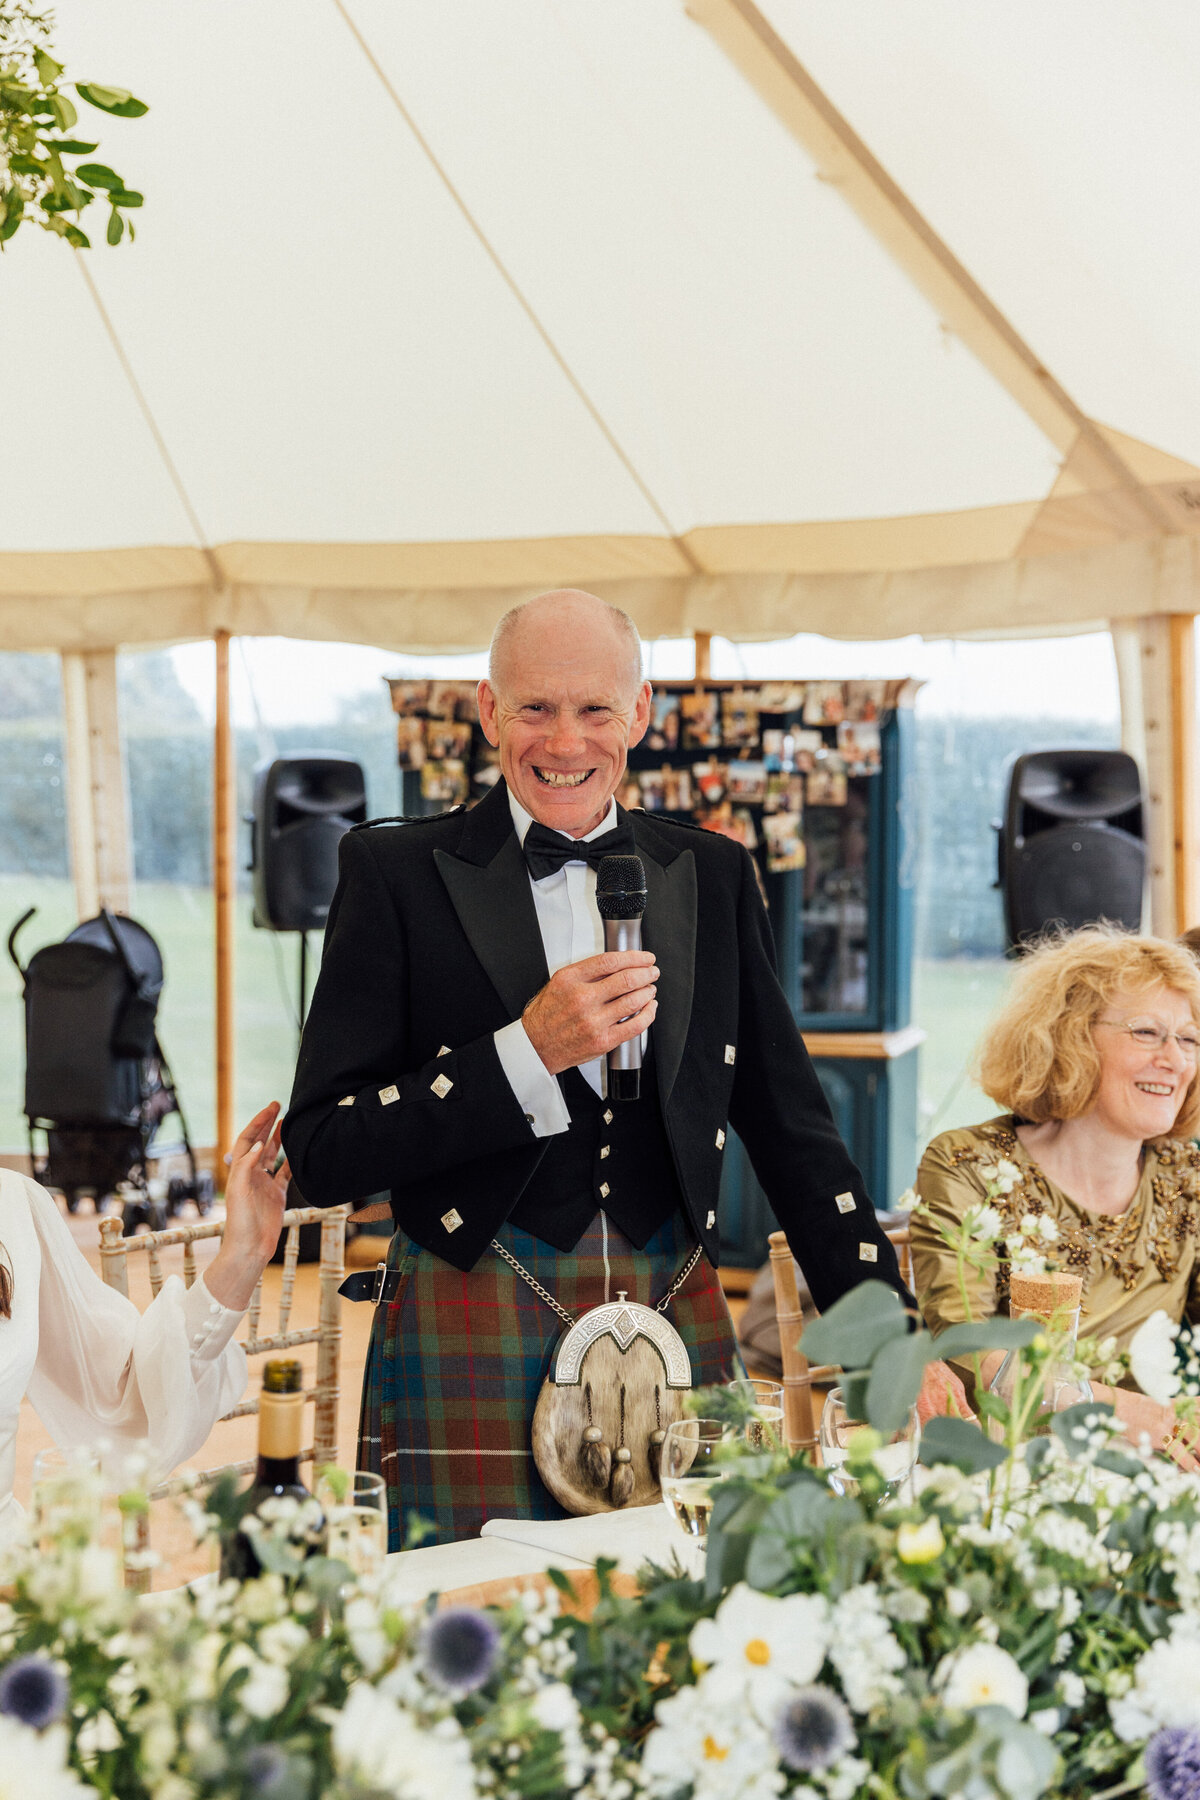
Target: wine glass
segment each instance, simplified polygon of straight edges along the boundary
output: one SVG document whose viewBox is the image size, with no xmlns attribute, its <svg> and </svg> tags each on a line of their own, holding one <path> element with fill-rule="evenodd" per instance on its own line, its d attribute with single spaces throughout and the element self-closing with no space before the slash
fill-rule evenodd
<svg viewBox="0 0 1200 1800">
<path fill-rule="evenodd" d="M 103 1503 L 103 1483 L 100 1455 L 86 1449 L 62 1450 L 56 1448 L 39 1451 L 34 1457 L 31 1492 L 34 1527 L 39 1544 L 45 1549 L 59 1542 L 79 1549 L 95 1541 L 100 1531 Z"/>
<path fill-rule="evenodd" d="M 849 1412 L 843 1390 L 835 1386 L 827 1395 L 819 1429 L 819 1441 L 823 1465 L 831 1472 L 831 1485 L 840 1495 L 855 1494 L 860 1490 L 857 1478 L 845 1472 L 856 1435 L 872 1428 Z M 905 1424 L 896 1432 L 875 1434 L 883 1439 L 870 1459 L 884 1481 L 886 1494 L 897 1494 L 913 1474 L 920 1443 L 920 1427 L 916 1405 L 909 1408 Z"/>
<path fill-rule="evenodd" d="M 725 1384 L 727 1390 L 737 1394 L 743 1400 L 748 1415 L 743 1430 L 745 1438 L 751 1449 L 757 1452 L 779 1451 L 784 1441 L 784 1390 L 782 1384 L 766 1378 L 747 1376 L 731 1380 Z"/>
<path fill-rule="evenodd" d="M 668 1425 L 661 1451 L 660 1486 L 669 1516 L 702 1558 L 714 1501 L 714 1490 L 728 1471 L 728 1463 L 738 1439 L 725 1420 L 686 1417 Z"/>
<path fill-rule="evenodd" d="M 327 1527 L 326 1555 L 345 1563 L 357 1577 L 371 1576 L 381 1568 L 387 1550 L 388 1522 L 386 1485 L 382 1476 L 368 1471 L 346 1472 L 338 1468 L 322 1472 L 316 1484 L 315 1495 L 323 1510 Z"/>
</svg>

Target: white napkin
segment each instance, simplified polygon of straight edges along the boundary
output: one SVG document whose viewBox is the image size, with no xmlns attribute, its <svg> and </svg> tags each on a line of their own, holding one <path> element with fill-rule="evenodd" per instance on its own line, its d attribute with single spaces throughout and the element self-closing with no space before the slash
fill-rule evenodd
<svg viewBox="0 0 1200 1800">
<path fill-rule="evenodd" d="M 669 1568 L 677 1550 L 686 1564 L 688 1545 L 660 1502 L 650 1505 L 562 1520 L 492 1519 L 484 1523 L 480 1537 L 501 1539 L 537 1548 L 546 1554 L 546 1567 L 555 1566 L 558 1558 L 592 1564 L 600 1557 L 615 1558 L 620 1571 L 633 1574 L 648 1560 Z"/>
</svg>

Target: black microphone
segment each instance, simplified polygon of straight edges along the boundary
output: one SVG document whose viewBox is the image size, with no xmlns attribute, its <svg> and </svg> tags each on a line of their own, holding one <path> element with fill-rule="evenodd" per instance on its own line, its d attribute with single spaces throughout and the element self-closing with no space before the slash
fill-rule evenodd
<svg viewBox="0 0 1200 1800">
<path fill-rule="evenodd" d="M 606 951 L 641 950 L 641 922 L 647 899 L 645 872 L 640 856 L 632 855 L 606 855 L 600 861 L 597 874 L 597 906 L 603 920 Z M 608 1098 L 613 1102 L 639 1099 L 642 1058 L 641 1033 L 608 1051 Z"/>
</svg>

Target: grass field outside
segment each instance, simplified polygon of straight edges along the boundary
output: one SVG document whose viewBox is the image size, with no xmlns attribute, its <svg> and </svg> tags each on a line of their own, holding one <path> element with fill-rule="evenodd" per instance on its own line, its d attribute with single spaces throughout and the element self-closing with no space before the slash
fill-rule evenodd
<svg viewBox="0 0 1200 1800">
<path fill-rule="evenodd" d="M 194 1143 L 211 1144 L 215 1133 L 214 1054 L 214 943 L 212 898 L 208 889 L 171 884 L 139 883 L 132 912 L 155 936 L 164 954 L 166 977 L 158 1031 L 183 1099 Z M 970 1053 L 1006 988 L 1010 967 L 1001 958 L 919 960 L 914 971 L 914 1021 L 929 1034 L 920 1054 L 921 1115 L 917 1132 L 922 1145 L 933 1132 L 989 1117 L 996 1109 L 964 1075 Z M 239 898 L 236 955 L 237 1035 L 237 1112 L 244 1119 L 271 1098 L 287 1102 L 295 1060 L 298 947 L 297 936 L 256 930 L 251 926 L 249 897 Z M 24 1036 L 20 981 L 6 957 L 0 967 L 0 1149 L 24 1149 L 26 1140 L 23 1110 Z M 40 944 L 58 941 L 75 923 L 73 887 L 63 880 L 0 875 L 0 926 L 4 933 L 30 904 L 39 909 L 18 944 L 24 962 Z M 310 938 L 310 969 L 315 973 L 320 941 Z"/>
</svg>

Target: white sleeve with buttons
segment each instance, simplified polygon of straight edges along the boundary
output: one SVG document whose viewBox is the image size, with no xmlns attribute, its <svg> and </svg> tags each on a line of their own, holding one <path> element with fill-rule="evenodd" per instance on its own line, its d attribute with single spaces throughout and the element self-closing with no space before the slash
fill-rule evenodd
<svg viewBox="0 0 1200 1800">
<path fill-rule="evenodd" d="M 531 1042 L 521 1020 L 516 1020 L 495 1033 L 494 1039 L 501 1066 L 535 1136 L 543 1137 L 569 1130 L 570 1114 L 557 1079 L 548 1071 Z"/>
<path fill-rule="evenodd" d="M 247 1385 L 247 1357 L 232 1336 L 243 1316 L 215 1301 L 200 1276 L 190 1289 L 172 1275 L 144 1312 L 101 1280 L 80 1251 L 54 1200 L 33 1181 L 5 1172 L 0 1195 L 7 1204 L 25 1199 L 40 1249 L 35 1330 L 36 1350 L 26 1392 L 37 1413 L 60 1446 L 87 1445 L 101 1439 L 143 1447 L 151 1458 L 150 1480 L 161 1479 L 201 1447 L 217 1419 L 239 1401 Z M 14 1279 L 14 1312 L 27 1299 Z M 0 1206 L 0 1243 L 4 1243 L 4 1206 Z M 19 1181 L 23 1196 L 8 1186 Z"/>
</svg>

